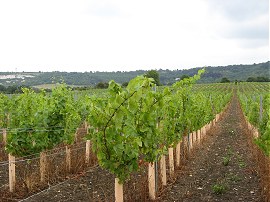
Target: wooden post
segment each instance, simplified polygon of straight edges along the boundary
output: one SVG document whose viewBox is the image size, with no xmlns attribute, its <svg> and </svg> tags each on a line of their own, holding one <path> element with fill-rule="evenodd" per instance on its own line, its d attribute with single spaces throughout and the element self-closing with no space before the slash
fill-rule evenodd
<svg viewBox="0 0 270 202">
<path fill-rule="evenodd" d="M 205 139 L 206 135 L 207 131 L 206 133 L 206 124 L 203 128 L 203 139 Z"/>
<path fill-rule="evenodd" d="M 71 150 L 69 146 L 66 146 L 66 171 L 69 172 L 71 171 Z"/>
<path fill-rule="evenodd" d="M 84 129 L 87 130 L 88 126 L 86 119 L 84 122 Z"/>
<path fill-rule="evenodd" d="M 201 140 L 203 140 L 204 136 L 204 127 L 203 127 L 199 130 L 201 130 L 200 135 Z"/>
<path fill-rule="evenodd" d="M 180 146 L 181 148 L 180 144 L 181 146 L 181 142 L 180 140 L 176 147 L 176 166 L 179 167 L 180 167 Z"/>
<path fill-rule="evenodd" d="M 188 144 L 189 140 L 188 138 L 190 138 L 188 136 L 190 135 L 187 135 L 183 137 L 184 145 L 183 143 L 184 147 L 184 157 L 186 160 L 188 155 L 189 145 L 188 146 L 189 142 Z"/>
<path fill-rule="evenodd" d="M 198 130 L 197 131 L 197 140 L 198 144 L 200 144 L 201 138 L 201 129 L 200 129 Z"/>
<path fill-rule="evenodd" d="M 193 147 L 196 146 L 196 142 L 197 138 L 196 131 L 193 131 L 192 134 L 193 139 L 192 137 Z"/>
<path fill-rule="evenodd" d="M 207 129 L 208 132 L 211 128 L 211 122 L 206 126 L 208 126 Z"/>
<path fill-rule="evenodd" d="M 40 155 L 40 179 L 41 183 L 44 183 L 46 178 L 46 156 L 45 152 L 41 152 Z"/>
<path fill-rule="evenodd" d="M 86 143 L 86 150 L 85 163 L 88 164 L 89 164 L 90 160 L 90 154 L 91 148 L 91 144 L 90 140 L 87 140 Z"/>
<path fill-rule="evenodd" d="M 16 179 L 15 175 L 16 177 L 15 172 L 15 157 L 10 154 L 9 155 L 9 188 L 10 192 L 14 192 L 15 190 Z"/>
<path fill-rule="evenodd" d="M 153 163 L 149 163 L 148 172 L 148 184 L 149 192 L 149 196 L 151 200 L 155 200 L 156 196 L 155 191 L 155 164 Z"/>
<path fill-rule="evenodd" d="M 254 135 L 253 133 L 254 138 L 258 138 L 259 136 L 259 132 L 257 128 L 254 129 Z"/>
<path fill-rule="evenodd" d="M 166 170 L 166 162 L 165 155 L 162 155 L 160 161 L 161 176 L 162 180 L 162 185 L 165 186 L 167 185 L 167 181 Z"/>
<path fill-rule="evenodd" d="M 170 177 L 173 177 L 174 173 L 174 163 L 173 148 L 171 147 L 167 150 L 169 150 L 169 167 Z"/>
<path fill-rule="evenodd" d="M 249 121 L 248 124 L 248 128 L 251 132 L 252 131 L 252 127 Z"/>
<path fill-rule="evenodd" d="M 3 144 L 6 145 L 7 141 L 7 131 L 4 127 L 4 129 L 2 129 L 3 140 Z"/>
<path fill-rule="evenodd" d="M 123 184 L 119 183 L 119 179 L 117 178 L 115 178 L 115 202 L 123 202 Z"/>
<path fill-rule="evenodd" d="M 188 140 L 189 146 L 189 150 L 190 152 L 193 146 L 193 141 L 192 143 L 193 137 L 193 133 L 189 133 Z"/>
</svg>

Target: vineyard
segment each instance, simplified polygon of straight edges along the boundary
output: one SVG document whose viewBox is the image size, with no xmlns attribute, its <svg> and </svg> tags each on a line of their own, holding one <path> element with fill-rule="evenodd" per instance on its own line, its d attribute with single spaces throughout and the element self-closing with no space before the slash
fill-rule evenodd
<svg viewBox="0 0 270 202">
<path fill-rule="evenodd" d="M 29 89 L 23 89 L 23 94 L 11 96 L 0 95 L 0 127 L 2 131 L 0 138 L 0 197 L 4 200 L 16 200 L 25 199 L 31 202 L 31 196 L 70 180 L 79 179 L 83 176 L 87 176 L 91 186 L 87 191 L 86 197 L 88 201 L 139 201 L 158 200 L 168 184 L 172 184 L 183 167 L 196 154 L 196 150 L 206 147 L 212 137 L 208 137 L 222 118 L 233 100 L 239 99 L 250 135 L 250 146 L 257 160 L 262 181 L 263 195 L 270 195 L 269 179 L 270 131 L 270 109 L 269 84 L 247 83 L 211 84 L 195 84 L 205 70 L 200 70 L 196 76 L 177 82 L 169 87 L 156 87 L 153 79 L 139 76 L 130 81 L 127 87 L 123 88 L 114 81 L 110 81 L 108 90 L 101 93 L 75 93 L 63 84 L 56 87 L 49 94 L 44 92 L 36 93 Z M 78 183 L 72 192 L 84 188 L 84 183 Z M 110 185 L 114 183 L 114 190 Z"/>
</svg>

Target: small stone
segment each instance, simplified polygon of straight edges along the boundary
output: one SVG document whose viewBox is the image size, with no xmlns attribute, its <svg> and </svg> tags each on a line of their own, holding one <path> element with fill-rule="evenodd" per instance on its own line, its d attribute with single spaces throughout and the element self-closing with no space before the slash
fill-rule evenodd
<svg viewBox="0 0 270 202">
<path fill-rule="evenodd" d="M 252 194 L 256 193 L 254 191 L 250 191 L 251 195 Z"/>
</svg>

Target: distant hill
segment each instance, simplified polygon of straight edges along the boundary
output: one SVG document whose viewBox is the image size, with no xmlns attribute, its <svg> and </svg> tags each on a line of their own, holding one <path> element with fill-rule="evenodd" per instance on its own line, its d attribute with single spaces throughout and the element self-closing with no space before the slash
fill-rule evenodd
<svg viewBox="0 0 270 202">
<path fill-rule="evenodd" d="M 146 73 L 146 71 L 142 70 L 136 70 L 138 71 L 133 71 L 125 72 L 127 71 L 107 72 L 86 72 L 82 73 L 76 72 L 19 72 L 0 72 L 0 84 L 5 86 L 14 85 L 21 85 L 34 86 L 46 84 L 50 84 L 59 82 L 63 81 L 69 85 L 77 85 L 84 86 L 95 85 L 100 82 L 107 82 L 111 80 L 114 80 L 119 83 L 124 83 L 135 77 Z M 244 65 L 236 65 L 222 66 L 212 67 L 210 66 L 205 68 L 206 72 L 202 77 L 199 83 L 207 83 L 220 82 L 223 77 L 225 77 L 232 81 L 238 80 L 239 81 L 246 81 L 250 77 L 263 77 L 270 78 L 270 73 L 269 60 L 268 62 L 256 64 Z M 166 85 L 173 83 L 177 80 L 183 75 L 187 75 L 192 76 L 197 73 L 200 68 L 191 68 L 193 69 L 181 70 L 161 70 L 163 69 L 158 70 L 160 75 L 160 79 L 161 83 Z"/>
</svg>

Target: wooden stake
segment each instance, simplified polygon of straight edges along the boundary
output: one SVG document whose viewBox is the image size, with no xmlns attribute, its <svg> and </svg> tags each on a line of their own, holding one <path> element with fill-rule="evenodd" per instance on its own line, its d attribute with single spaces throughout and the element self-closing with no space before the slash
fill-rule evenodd
<svg viewBox="0 0 270 202">
<path fill-rule="evenodd" d="M 3 144 L 6 145 L 7 141 L 7 131 L 4 127 L 4 129 L 2 129 L 3 139 Z"/>
<path fill-rule="evenodd" d="M 10 154 L 9 155 L 9 188 L 10 192 L 14 192 L 15 190 L 16 179 L 15 175 L 16 177 L 15 172 L 15 157 Z"/>
<path fill-rule="evenodd" d="M 254 133 L 254 137 L 257 138 L 259 138 L 259 132 L 257 128 L 256 128 Z"/>
<path fill-rule="evenodd" d="M 84 129 L 87 130 L 88 128 L 88 126 L 87 121 L 84 121 Z"/>
<path fill-rule="evenodd" d="M 166 170 L 166 162 L 165 155 L 162 155 L 161 158 L 160 163 L 161 175 L 162 181 L 162 185 L 165 186 L 167 185 L 167 181 Z"/>
<path fill-rule="evenodd" d="M 197 139 L 198 141 L 197 140 L 198 144 L 200 144 L 201 138 L 201 129 L 197 130 Z"/>
<path fill-rule="evenodd" d="M 189 151 L 192 149 L 193 145 L 193 140 L 192 142 L 193 138 L 193 133 L 189 133 L 188 139 L 189 145 Z"/>
<path fill-rule="evenodd" d="M 155 164 L 153 163 L 149 163 L 148 174 L 148 184 L 149 192 L 149 196 L 151 200 L 155 200 L 155 196 L 156 198 L 155 193 Z"/>
<path fill-rule="evenodd" d="M 40 179 L 41 183 L 44 183 L 46 178 L 46 163 L 47 159 L 46 161 L 46 156 L 45 152 L 41 152 L 40 155 L 40 177 L 41 177 Z"/>
<path fill-rule="evenodd" d="M 179 142 L 176 147 L 176 166 L 179 167 L 180 167 L 180 149 L 181 145 L 180 147 L 181 143 L 182 142 Z"/>
<path fill-rule="evenodd" d="M 86 143 L 86 150 L 85 163 L 88 164 L 89 164 L 90 160 L 90 154 L 91 148 L 91 144 L 90 140 L 87 140 Z"/>
<path fill-rule="evenodd" d="M 206 126 L 203 127 L 203 133 L 202 131 L 203 135 L 203 139 L 205 139 L 206 135 Z"/>
<path fill-rule="evenodd" d="M 115 202 L 123 202 L 123 184 L 119 183 L 119 179 L 117 178 L 115 178 Z"/>
<path fill-rule="evenodd" d="M 183 147 L 184 159 L 186 159 L 188 154 L 187 155 L 188 149 L 188 136 L 187 135 L 182 138 L 183 143 Z"/>
<path fill-rule="evenodd" d="M 71 150 L 68 145 L 67 147 L 66 145 L 66 171 L 69 172 L 71 171 Z"/>
<path fill-rule="evenodd" d="M 196 131 L 193 131 L 192 134 L 192 138 L 193 136 L 192 140 L 194 147 L 196 144 L 197 136 Z"/>
<path fill-rule="evenodd" d="M 170 177 L 173 177 L 174 173 L 174 162 L 173 149 L 171 146 L 169 149 L 169 167 Z"/>
</svg>

